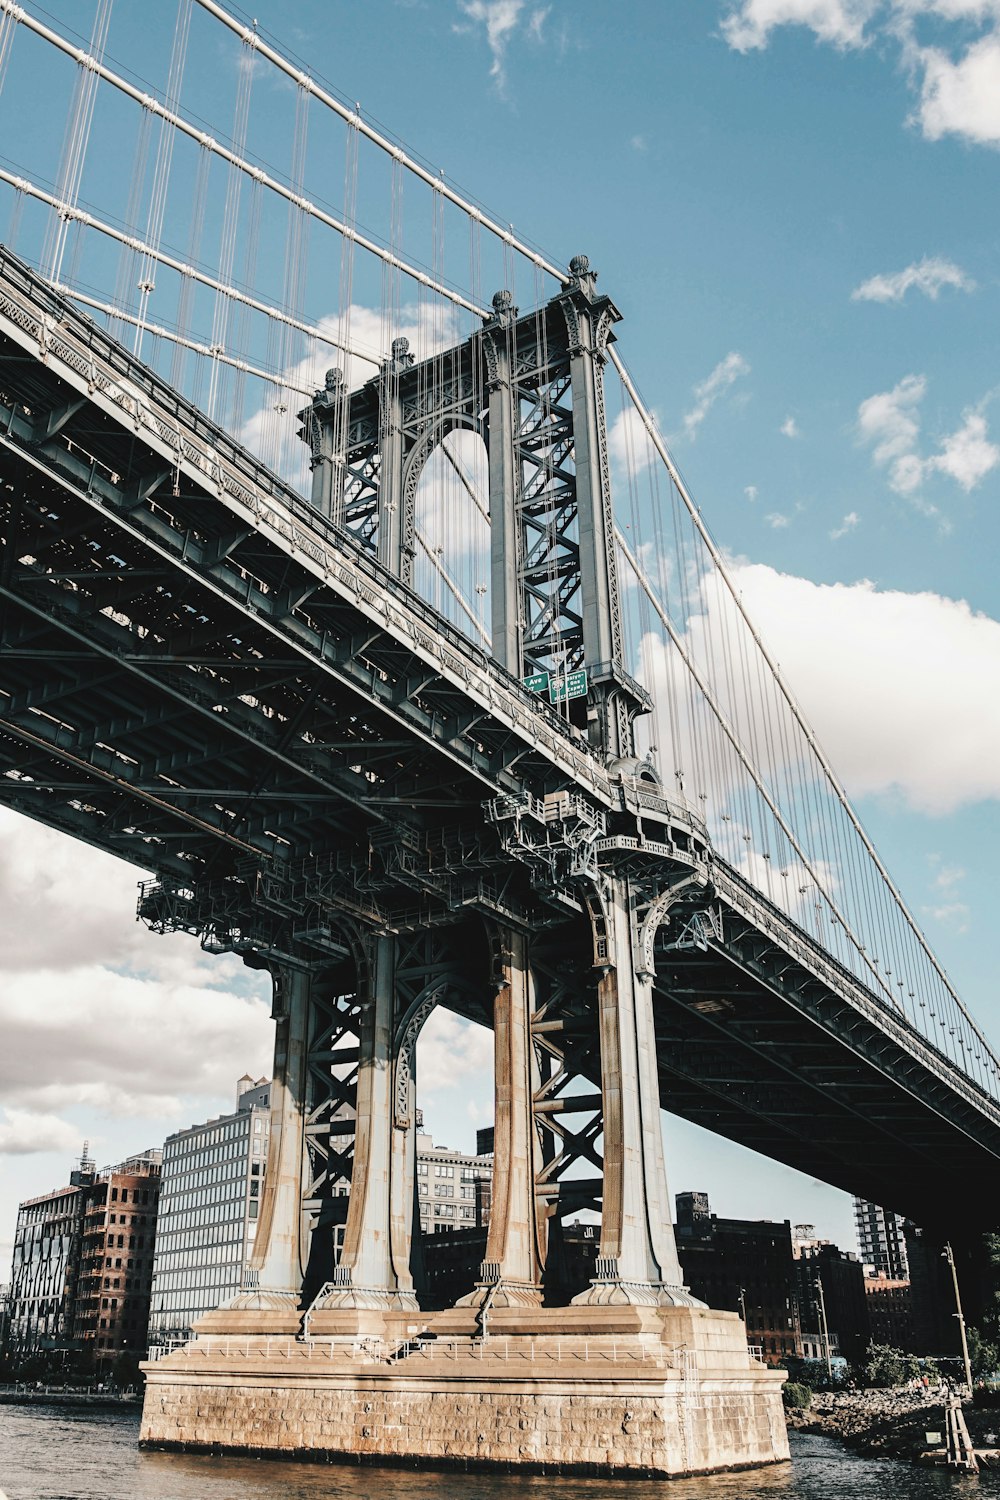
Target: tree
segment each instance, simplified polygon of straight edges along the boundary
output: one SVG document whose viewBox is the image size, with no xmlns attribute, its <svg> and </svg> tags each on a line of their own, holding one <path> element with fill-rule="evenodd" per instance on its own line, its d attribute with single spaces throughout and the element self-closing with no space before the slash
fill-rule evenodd
<svg viewBox="0 0 1000 1500">
<path fill-rule="evenodd" d="M 997 1343 L 987 1340 L 977 1327 L 968 1326 L 967 1334 L 970 1362 L 974 1379 L 986 1379 L 996 1374 L 1000 1368 L 1000 1348 Z"/>
<path fill-rule="evenodd" d="M 911 1355 L 887 1345 L 873 1344 L 869 1345 L 864 1371 L 865 1384 L 876 1387 L 899 1387 L 923 1373 L 917 1356 Z"/>
</svg>

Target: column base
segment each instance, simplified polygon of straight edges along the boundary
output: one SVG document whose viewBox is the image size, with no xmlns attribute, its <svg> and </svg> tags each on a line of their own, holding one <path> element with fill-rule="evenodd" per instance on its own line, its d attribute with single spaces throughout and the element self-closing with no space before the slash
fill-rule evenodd
<svg viewBox="0 0 1000 1500">
<path fill-rule="evenodd" d="M 245 1288 L 227 1303 L 221 1311 L 271 1311 L 283 1313 L 297 1313 L 300 1305 L 300 1296 L 298 1292 L 278 1290 L 259 1288 Z"/>
<path fill-rule="evenodd" d="M 542 1303 L 542 1288 L 536 1284 L 521 1282 L 502 1277 L 480 1281 L 472 1292 L 459 1299 L 455 1305 L 460 1308 L 499 1309 L 537 1307 Z"/>
<path fill-rule="evenodd" d="M 572 1299 L 573 1306 L 697 1307 L 705 1307 L 704 1303 L 692 1296 L 686 1287 L 680 1285 L 625 1279 L 618 1273 L 618 1261 L 598 1256 L 595 1275 L 589 1287 Z"/>
<path fill-rule="evenodd" d="M 336 1310 L 391 1311 L 420 1311 L 414 1291 L 353 1285 L 348 1273 L 325 1284 L 315 1298 L 306 1315 L 307 1322 L 317 1313 Z"/>
</svg>

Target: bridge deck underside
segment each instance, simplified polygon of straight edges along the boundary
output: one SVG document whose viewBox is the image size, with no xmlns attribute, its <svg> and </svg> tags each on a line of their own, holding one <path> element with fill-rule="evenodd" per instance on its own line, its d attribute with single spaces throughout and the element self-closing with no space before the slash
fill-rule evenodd
<svg viewBox="0 0 1000 1500">
<path fill-rule="evenodd" d="M 871 1023 L 829 994 L 810 994 L 807 987 L 769 984 L 748 971 L 736 947 L 664 952 L 659 956 L 656 995 L 657 1046 L 663 1108 L 805 1173 L 928 1223 L 928 1203 L 939 1203 L 943 1229 L 961 1199 L 963 1220 L 994 1225 L 1000 1180 L 1000 1130 L 984 1122 L 976 1107 L 957 1099 L 945 1083 Z"/>
</svg>

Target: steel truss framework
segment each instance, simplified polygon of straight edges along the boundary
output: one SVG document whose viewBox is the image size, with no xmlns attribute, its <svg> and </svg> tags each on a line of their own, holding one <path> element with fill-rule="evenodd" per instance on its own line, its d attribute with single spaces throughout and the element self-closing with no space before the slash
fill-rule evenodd
<svg viewBox="0 0 1000 1500">
<path fill-rule="evenodd" d="M 940 1180 L 971 1185 L 987 1219 L 1000 1160 L 1000 1113 L 977 1086 L 711 852 L 701 823 L 630 756 L 630 719 L 644 704 L 621 665 L 612 571 L 586 549 L 607 518 L 605 489 L 580 485 L 582 442 L 601 466 L 600 350 L 616 316 L 581 263 L 545 313 L 546 340 L 501 297 L 481 335 L 437 361 L 437 376 L 396 353 L 377 381 L 350 397 L 340 490 L 331 420 L 309 407 L 320 509 L 304 503 L 9 255 L 0 255 L 0 801 L 154 873 L 140 895 L 139 913 L 154 930 L 195 932 L 211 950 L 239 952 L 289 988 L 287 1075 L 297 1074 L 298 1146 L 287 1146 L 302 1231 L 279 1269 L 262 1264 L 256 1285 L 280 1298 L 323 1286 L 325 1299 L 410 1298 L 414 1042 L 435 1003 L 496 1026 L 505 1054 L 509 1223 L 534 1222 L 530 1243 L 491 1244 L 482 1282 L 521 1295 L 558 1282 L 558 1219 L 567 1212 L 600 1205 L 605 1219 L 600 1294 L 672 1286 L 668 1250 L 625 1244 L 624 1185 L 608 1149 L 608 1068 L 628 1065 L 646 1117 L 657 1103 L 775 1157 L 925 1220 L 933 1219 Z M 493 658 L 478 650 L 409 591 L 405 561 L 418 470 L 449 423 L 489 425 L 491 525 L 518 562 L 493 581 Z M 569 727 L 517 681 L 522 669 L 566 660 L 598 667 L 586 733 Z M 339 1189 L 363 1172 L 386 1183 L 343 1228 L 343 1257 L 335 1264 Z M 648 1160 L 639 1189 L 653 1205 L 658 1167 Z M 615 1151 L 640 1119 L 612 1121 Z M 384 1264 L 370 1260 L 373 1224 L 387 1247 Z"/>
</svg>

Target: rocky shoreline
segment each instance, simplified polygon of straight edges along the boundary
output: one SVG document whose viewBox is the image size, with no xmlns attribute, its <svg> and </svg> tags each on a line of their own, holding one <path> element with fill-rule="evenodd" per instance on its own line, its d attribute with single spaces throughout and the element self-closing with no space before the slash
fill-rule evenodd
<svg viewBox="0 0 1000 1500">
<path fill-rule="evenodd" d="M 944 1406 L 939 1395 L 922 1391 L 870 1390 L 816 1393 L 808 1410 L 790 1410 L 786 1413 L 789 1429 L 837 1438 L 864 1454 L 899 1458 L 914 1461 L 930 1461 L 927 1432 L 945 1433 Z M 978 1409 L 966 1402 L 964 1411 L 971 1439 L 977 1450 L 993 1453 L 1000 1443 L 1000 1409 Z"/>
</svg>

